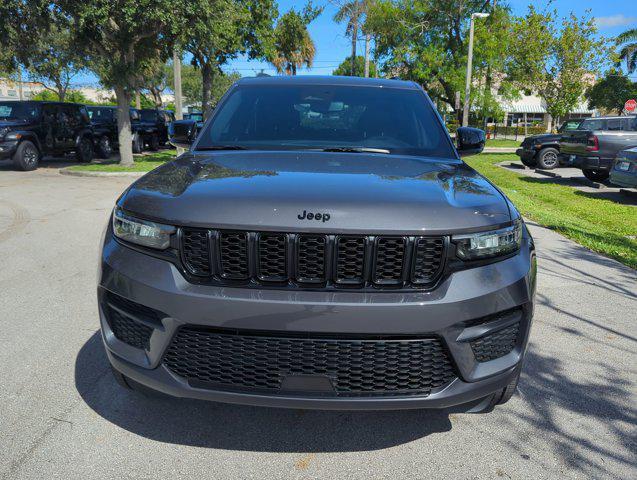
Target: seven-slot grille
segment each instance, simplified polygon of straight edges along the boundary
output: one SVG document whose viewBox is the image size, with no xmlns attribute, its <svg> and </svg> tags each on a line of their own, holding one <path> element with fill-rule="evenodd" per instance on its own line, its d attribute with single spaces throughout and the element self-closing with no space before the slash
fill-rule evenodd
<svg viewBox="0 0 637 480">
<path fill-rule="evenodd" d="M 255 284 L 284 287 L 326 288 L 330 287 L 357 288 L 429 288 L 440 278 L 444 265 L 446 241 L 444 237 L 345 235 L 297 234 L 270 232 L 254 232 L 182 228 L 180 232 L 181 240 L 181 260 L 186 270 L 193 276 L 203 281 L 239 284 Z"/>
<path fill-rule="evenodd" d="M 429 395 L 432 390 L 447 385 L 455 378 L 454 368 L 444 345 L 438 337 L 422 338 L 339 338 L 319 334 L 234 331 L 195 326 L 183 326 L 177 332 L 163 358 L 163 363 L 176 374 L 186 379 L 194 387 L 227 390 L 252 390 L 286 394 L 285 379 L 291 376 L 314 376 L 327 377 L 334 390 L 322 395 L 347 396 L 390 395 Z"/>
</svg>

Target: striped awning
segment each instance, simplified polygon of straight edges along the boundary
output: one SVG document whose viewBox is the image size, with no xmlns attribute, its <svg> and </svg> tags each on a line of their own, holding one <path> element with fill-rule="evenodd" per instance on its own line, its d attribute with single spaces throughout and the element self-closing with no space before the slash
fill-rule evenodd
<svg viewBox="0 0 637 480">
<path fill-rule="evenodd" d="M 522 113 L 543 114 L 547 113 L 545 102 L 538 96 L 524 96 L 518 100 L 512 101 L 507 101 L 505 100 L 501 101 L 501 105 L 506 113 Z M 594 114 L 596 111 L 589 109 L 586 101 L 581 101 L 569 114 Z"/>
</svg>

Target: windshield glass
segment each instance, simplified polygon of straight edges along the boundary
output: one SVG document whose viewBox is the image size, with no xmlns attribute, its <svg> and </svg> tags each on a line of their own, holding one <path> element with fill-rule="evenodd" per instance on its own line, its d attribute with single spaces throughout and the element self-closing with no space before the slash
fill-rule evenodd
<svg viewBox="0 0 637 480">
<path fill-rule="evenodd" d="M 39 113 L 39 105 L 31 103 L 11 102 L 0 102 L 0 120 L 6 121 L 25 120 L 30 120 L 38 117 Z"/>
<path fill-rule="evenodd" d="M 580 128 L 582 130 L 605 130 L 606 126 L 606 119 L 586 119 L 581 123 Z"/>
<path fill-rule="evenodd" d="M 203 114 L 201 113 L 191 113 L 183 115 L 184 119 L 188 119 L 193 120 L 199 122 L 203 121 Z"/>
<path fill-rule="evenodd" d="M 282 86 L 244 85 L 235 88 L 217 109 L 212 121 L 202 135 L 196 149 L 203 149 L 221 145 L 229 145 L 257 149 L 320 149 L 342 147 L 355 147 L 387 150 L 391 153 L 455 158 L 451 145 L 435 113 L 420 90 L 353 86 L 305 85 Z"/>
<path fill-rule="evenodd" d="M 108 108 L 87 107 L 88 114 L 92 121 L 108 121 L 112 120 L 113 116 L 113 110 Z"/>
<path fill-rule="evenodd" d="M 157 112 L 153 110 L 142 110 L 140 111 L 141 121 L 146 122 L 153 122 L 153 123 L 157 121 Z"/>
</svg>

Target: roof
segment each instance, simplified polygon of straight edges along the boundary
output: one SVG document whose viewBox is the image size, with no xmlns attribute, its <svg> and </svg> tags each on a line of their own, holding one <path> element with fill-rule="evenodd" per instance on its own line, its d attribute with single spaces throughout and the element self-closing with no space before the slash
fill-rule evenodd
<svg viewBox="0 0 637 480">
<path fill-rule="evenodd" d="M 418 85 L 411 81 L 344 76 L 319 76 L 303 75 L 301 76 L 269 76 L 247 77 L 238 80 L 237 84 L 256 85 L 335 85 L 358 86 L 376 87 L 410 89 L 419 89 Z"/>
<path fill-rule="evenodd" d="M 508 113 L 547 113 L 545 102 L 539 96 L 531 95 L 526 95 L 517 100 L 513 101 L 501 100 L 500 102 L 504 110 Z M 581 101 L 568 113 L 573 114 L 594 114 L 596 110 L 591 110 L 584 101 Z"/>
</svg>

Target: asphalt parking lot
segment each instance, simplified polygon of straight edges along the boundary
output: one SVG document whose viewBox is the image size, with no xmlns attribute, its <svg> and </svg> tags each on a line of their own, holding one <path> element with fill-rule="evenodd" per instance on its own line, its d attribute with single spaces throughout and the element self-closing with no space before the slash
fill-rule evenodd
<svg viewBox="0 0 637 480">
<path fill-rule="evenodd" d="M 349 412 L 295 411 L 248 407 L 161 398 L 151 399 L 121 389 L 112 379 L 99 337 L 95 289 L 99 237 L 116 198 L 131 178 L 80 178 L 60 175 L 53 164 L 33 172 L 14 172 L 8 163 L 0 163 L 0 477 L 8 479 L 249 478 L 637 478 L 637 272 L 591 252 L 546 229 L 531 224 L 539 252 L 538 302 L 530 347 L 517 396 L 488 416 L 445 411 Z"/>
</svg>

